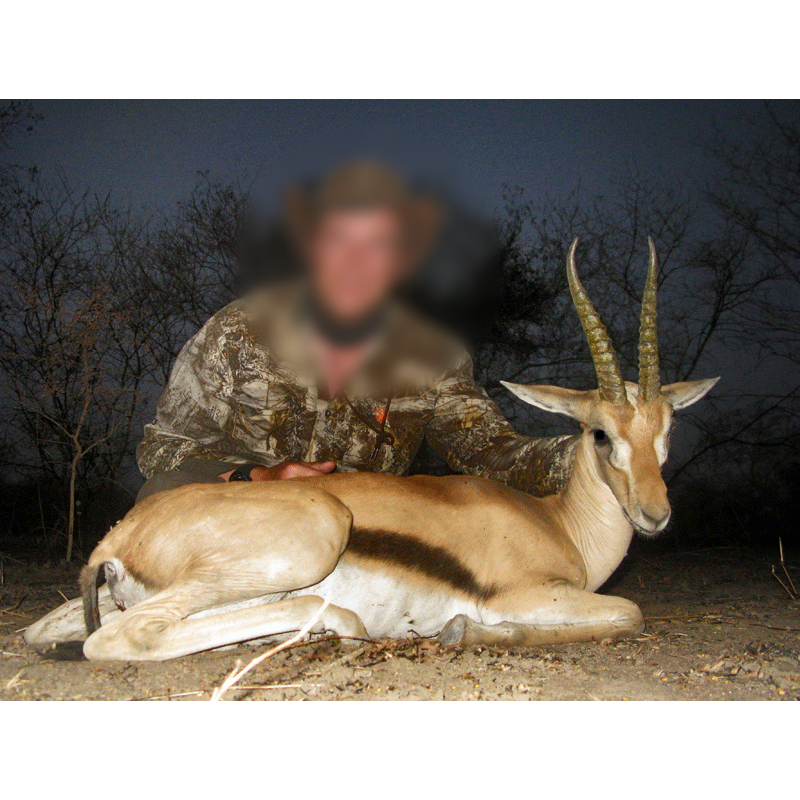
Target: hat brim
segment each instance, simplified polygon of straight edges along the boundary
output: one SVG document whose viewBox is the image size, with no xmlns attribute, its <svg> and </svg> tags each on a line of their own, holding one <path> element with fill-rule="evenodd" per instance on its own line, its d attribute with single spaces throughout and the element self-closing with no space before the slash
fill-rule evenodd
<svg viewBox="0 0 800 800">
<path fill-rule="evenodd" d="M 388 208 L 398 214 L 403 223 L 403 257 L 409 268 L 419 265 L 432 252 L 442 228 L 443 214 L 441 205 L 433 196 L 415 195 L 395 203 L 372 202 L 357 206 L 342 205 L 319 208 L 310 194 L 298 188 L 292 188 L 287 191 L 285 199 L 285 219 L 290 236 L 300 249 L 304 249 L 320 217 L 326 213 L 339 210 L 358 209 Z"/>
</svg>

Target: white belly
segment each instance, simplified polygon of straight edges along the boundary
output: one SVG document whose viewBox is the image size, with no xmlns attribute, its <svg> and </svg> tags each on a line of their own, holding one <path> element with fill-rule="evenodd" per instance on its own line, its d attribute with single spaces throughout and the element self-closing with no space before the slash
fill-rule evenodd
<svg viewBox="0 0 800 800">
<path fill-rule="evenodd" d="M 452 617 L 461 613 L 479 620 L 479 613 L 475 603 L 454 596 L 446 592 L 437 592 L 426 586 L 399 581 L 385 574 L 340 561 L 335 570 L 320 583 L 288 595 L 295 596 L 314 594 L 327 599 L 333 604 L 352 611 L 358 615 L 372 638 L 403 638 L 410 635 L 431 636 L 439 633 Z"/>
</svg>

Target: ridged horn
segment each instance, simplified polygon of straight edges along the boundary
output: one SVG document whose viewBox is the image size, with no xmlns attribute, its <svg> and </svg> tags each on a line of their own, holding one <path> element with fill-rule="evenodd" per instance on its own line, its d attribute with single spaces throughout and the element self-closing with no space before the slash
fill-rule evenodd
<svg viewBox="0 0 800 800">
<path fill-rule="evenodd" d="M 661 388 L 659 369 L 659 363 L 657 329 L 657 303 L 658 261 L 655 246 L 651 237 L 648 237 L 649 251 L 649 263 L 641 310 L 639 344 L 639 377 L 640 397 L 645 401 L 659 397 Z"/>
<path fill-rule="evenodd" d="M 569 250 L 567 264 L 567 274 L 571 295 L 582 326 L 589 343 L 592 359 L 595 367 L 601 399 L 617 405 L 624 405 L 627 401 L 626 389 L 619 364 L 606 328 L 602 322 L 577 275 L 575 257 L 578 241 L 576 237 Z"/>
</svg>

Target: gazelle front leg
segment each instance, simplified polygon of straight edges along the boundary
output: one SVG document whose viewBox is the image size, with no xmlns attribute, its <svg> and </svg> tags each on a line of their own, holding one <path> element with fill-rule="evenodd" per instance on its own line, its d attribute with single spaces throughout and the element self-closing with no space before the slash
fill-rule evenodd
<svg viewBox="0 0 800 800">
<path fill-rule="evenodd" d="M 558 584 L 549 591 L 537 592 L 529 597 L 529 608 L 522 614 L 515 613 L 513 608 L 508 610 L 508 619 L 502 619 L 503 613 L 499 608 L 487 609 L 487 618 L 500 616 L 501 620 L 493 624 L 480 623 L 462 614 L 452 618 L 438 636 L 441 644 L 512 646 L 532 646 L 623 638 L 644 631 L 644 618 L 638 606 L 623 598 L 595 594 L 567 584 Z"/>
</svg>

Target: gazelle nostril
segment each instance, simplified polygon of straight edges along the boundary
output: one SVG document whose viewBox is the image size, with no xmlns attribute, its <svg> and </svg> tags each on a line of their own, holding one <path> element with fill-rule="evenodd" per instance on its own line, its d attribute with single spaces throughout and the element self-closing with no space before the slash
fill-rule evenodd
<svg viewBox="0 0 800 800">
<path fill-rule="evenodd" d="M 668 513 L 655 516 L 645 513 L 644 514 L 645 518 L 651 522 L 654 529 L 660 532 L 667 524 L 671 516 L 671 511 L 666 512 Z"/>
</svg>

